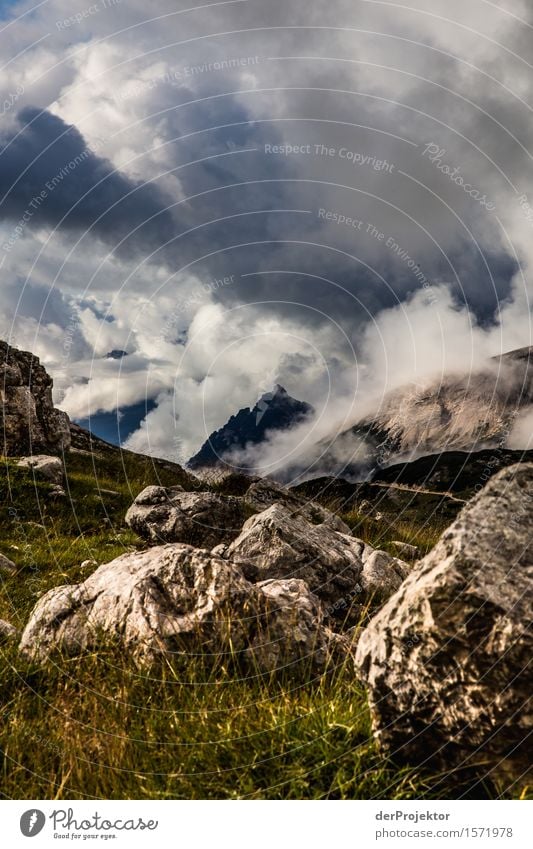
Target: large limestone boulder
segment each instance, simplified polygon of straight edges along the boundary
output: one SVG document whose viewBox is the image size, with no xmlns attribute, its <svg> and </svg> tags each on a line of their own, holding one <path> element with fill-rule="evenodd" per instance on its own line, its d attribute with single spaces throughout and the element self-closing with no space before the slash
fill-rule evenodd
<svg viewBox="0 0 533 849">
<path fill-rule="evenodd" d="M 380 599 L 394 593 L 406 572 L 399 571 L 407 566 L 384 552 L 379 552 L 381 559 L 377 565 L 371 559 L 377 552 L 370 546 L 350 535 L 333 530 L 325 524 L 313 524 L 284 505 L 277 503 L 246 521 L 240 535 L 228 546 L 217 550 L 231 561 L 240 564 L 245 576 L 251 581 L 292 578 L 304 580 L 311 590 L 321 599 L 329 615 L 350 623 L 358 621 L 361 611 L 361 603 L 368 600 L 377 593 Z M 389 582 L 387 591 L 387 559 L 389 564 Z"/>
<path fill-rule="evenodd" d="M 17 464 L 19 467 L 30 469 L 34 475 L 57 485 L 62 485 L 64 478 L 64 469 L 63 464 L 60 458 L 48 455 L 34 455 L 21 458 Z"/>
<path fill-rule="evenodd" d="M 410 569 L 406 563 L 381 550 L 373 550 L 369 551 L 367 546 L 362 554 L 363 566 L 361 577 L 361 585 L 367 597 L 371 598 L 376 602 L 386 601 L 393 593 L 397 591 L 409 573 Z"/>
<path fill-rule="evenodd" d="M 259 479 L 250 486 L 244 496 L 246 502 L 255 512 L 262 512 L 278 502 L 288 508 L 294 516 L 300 516 L 313 524 L 318 525 L 324 524 L 328 528 L 347 534 L 351 533 L 349 526 L 333 513 L 315 502 L 304 499 L 276 482 L 264 479 Z"/>
<path fill-rule="evenodd" d="M 208 492 L 186 492 L 180 487 L 165 488 L 151 485 L 140 493 L 126 514 L 126 523 L 143 538 L 154 544 L 166 542 L 180 542 L 203 548 L 211 548 L 222 542 L 228 542 L 236 537 L 250 512 L 241 498 L 229 496 L 223 496 Z"/>
<path fill-rule="evenodd" d="M 504 777 L 507 781 L 524 779 L 531 769 L 530 746 L 527 739 L 533 725 L 531 660 L 533 643 L 530 627 L 533 614 L 533 464 L 512 466 L 499 474 L 467 505 L 433 550 L 417 566 L 362 633 L 357 652 L 357 664 L 367 685 L 375 730 L 384 749 L 405 761 L 440 768 L 469 767 L 491 777 Z"/>
<path fill-rule="evenodd" d="M 269 582 L 255 586 L 246 580 L 237 566 L 207 552 L 181 544 L 171 544 L 124 555 L 98 569 L 83 584 L 59 587 L 48 592 L 37 604 L 23 633 L 20 648 L 31 659 L 46 660 L 56 649 L 72 655 L 97 647 L 106 640 L 113 639 L 139 659 L 152 660 L 161 655 L 178 657 L 192 653 L 200 656 L 209 664 L 222 659 L 266 672 L 295 669 L 303 664 L 321 671 L 344 655 L 347 644 L 325 626 L 319 601 L 302 581 Z"/>
<path fill-rule="evenodd" d="M 265 611 L 260 618 L 258 632 L 253 638 L 247 653 L 260 669 L 270 672 L 283 669 L 289 672 L 302 664 L 310 671 L 320 672 L 346 662 L 350 652 L 350 643 L 326 627 L 324 612 L 319 600 L 302 579 L 266 580 L 255 585 L 262 594 L 261 607 Z"/>
<path fill-rule="evenodd" d="M 42 453 L 60 454 L 68 449 L 70 445 L 69 419 L 65 413 L 54 408 L 52 397 L 53 381 L 37 358 L 28 352 L 20 351 L 0 341 L 0 413 L 1 453 L 6 456 L 18 456 Z"/>
</svg>

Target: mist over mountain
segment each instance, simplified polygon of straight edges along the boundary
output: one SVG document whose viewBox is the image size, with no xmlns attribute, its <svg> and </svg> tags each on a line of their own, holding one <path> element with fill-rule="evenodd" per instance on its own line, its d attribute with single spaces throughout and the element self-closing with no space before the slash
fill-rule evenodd
<svg viewBox="0 0 533 849">
<path fill-rule="evenodd" d="M 486 361 L 484 367 L 471 372 L 454 372 L 401 387 L 385 395 L 373 412 L 359 418 L 337 435 L 333 433 L 313 438 L 317 417 L 307 405 L 294 401 L 279 386 L 272 403 L 261 399 L 253 410 L 242 410 L 210 438 L 190 462 L 193 469 L 226 465 L 236 470 L 253 470 L 289 484 L 326 475 L 361 481 L 379 469 L 425 456 L 453 451 L 479 451 L 492 448 L 527 449 L 530 443 L 533 421 L 533 348 L 525 347 Z"/>
<path fill-rule="evenodd" d="M 472 373 L 451 373 L 434 382 L 426 381 L 397 390 L 386 396 L 376 413 L 358 422 L 336 442 L 332 445 L 331 453 L 344 453 L 347 470 L 352 473 L 358 469 L 357 454 L 360 440 L 364 441 L 379 468 L 402 459 L 406 460 L 429 454 L 454 450 L 478 450 L 493 447 L 527 448 L 527 440 L 520 445 L 515 429 L 533 415 L 533 348 L 523 348 L 508 353 L 487 363 L 486 368 Z"/>
<path fill-rule="evenodd" d="M 188 464 L 191 469 L 196 470 L 213 468 L 227 465 L 239 465 L 239 454 L 249 447 L 261 444 L 271 435 L 281 431 L 287 431 L 311 417 L 314 412 L 312 405 L 292 398 L 281 385 L 276 384 L 273 391 L 263 394 L 252 408 L 242 408 L 237 414 L 232 416 L 224 426 L 212 434 L 197 453 L 191 458 Z M 250 470 L 254 468 L 245 464 L 241 470 Z"/>
</svg>

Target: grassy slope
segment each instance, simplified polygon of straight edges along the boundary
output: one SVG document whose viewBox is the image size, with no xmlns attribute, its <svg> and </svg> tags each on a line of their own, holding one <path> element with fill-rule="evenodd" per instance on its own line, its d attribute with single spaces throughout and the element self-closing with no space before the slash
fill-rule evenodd
<svg viewBox="0 0 533 849">
<path fill-rule="evenodd" d="M 1 767 L 0 795 L 9 798 L 408 798 L 461 795 L 457 776 L 439 777 L 392 765 L 381 758 L 372 739 L 365 695 L 347 669 L 301 685 L 289 680 L 282 683 L 261 679 L 240 680 L 229 669 L 205 670 L 196 662 L 178 672 L 170 663 L 143 673 L 113 648 L 78 659 L 38 668 L 22 662 L 13 646 L 0 651 L 3 717 L 0 733 Z M 48 484 L 34 484 L 31 475 L 5 460 L 0 478 L 0 551 L 13 559 L 19 568 L 17 575 L 4 580 L 0 597 L 0 616 L 22 628 L 35 599 L 52 586 L 82 580 L 95 566 L 80 569 L 83 559 L 105 562 L 142 543 L 122 522 L 132 498 L 147 484 L 190 484 L 179 470 L 132 455 L 105 451 L 99 455 L 72 453 L 68 459 L 68 499 L 50 501 Z M 439 531 L 427 525 L 427 511 L 419 531 L 410 521 L 391 536 L 431 546 Z M 345 517 L 372 543 L 380 542 L 383 524 L 352 511 Z M 497 792 L 492 788 L 477 788 L 476 795 Z"/>
</svg>

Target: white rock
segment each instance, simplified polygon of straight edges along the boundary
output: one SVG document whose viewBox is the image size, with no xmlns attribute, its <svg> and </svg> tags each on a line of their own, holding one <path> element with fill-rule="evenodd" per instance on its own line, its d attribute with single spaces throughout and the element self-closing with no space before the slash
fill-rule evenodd
<svg viewBox="0 0 533 849">
<path fill-rule="evenodd" d="M 409 572 L 409 568 L 407 564 L 381 550 L 375 550 L 365 558 L 361 578 L 361 584 L 366 594 L 376 601 L 383 601 L 389 598 L 399 588 Z"/>
<path fill-rule="evenodd" d="M 401 541 L 394 541 L 390 544 L 395 547 L 399 554 L 409 559 L 417 559 L 420 555 L 420 550 L 417 546 Z"/>
<path fill-rule="evenodd" d="M 533 614 L 533 464 L 521 464 L 501 471 L 462 511 L 431 552 L 412 569 L 409 576 L 362 633 L 357 652 L 357 664 L 369 690 L 369 698 L 375 729 L 383 749 L 406 761 L 433 769 L 467 767 L 489 777 L 531 783 L 531 751 L 527 741 L 533 725 L 530 666 L 533 649 L 531 626 Z"/>
<path fill-rule="evenodd" d="M 34 455 L 22 458 L 17 463 L 18 467 L 31 469 L 35 475 L 59 485 L 63 484 L 64 474 L 64 469 L 63 464 L 60 458 L 54 456 L 44 455 Z"/>
<path fill-rule="evenodd" d="M 117 641 L 136 658 L 152 661 L 160 655 L 179 657 L 190 653 L 203 655 L 207 664 L 222 661 L 248 665 L 248 669 L 270 672 L 294 669 L 303 664 L 323 671 L 335 656 L 346 651 L 346 643 L 324 626 L 320 604 L 302 581 L 270 582 L 257 587 L 246 580 L 237 566 L 203 551 L 181 544 L 172 544 L 122 556 L 102 566 L 82 584 L 59 587 L 50 591 L 38 602 L 22 635 L 20 649 L 29 658 L 44 660 L 57 650 L 73 655 L 96 648 L 110 638 Z"/>
<path fill-rule="evenodd" d="M 18 631 L 13 625 L 8 622 L 4 620 L 0 619 L 0 639 L 4 641 L 12 641 L 18 637 Z"/>
<path fill-rule="evenodd" d="M 246 506 L 241 498 L 222 496 L 208 492 L 187 492 L 177 487 L 169 489 L 151 486 L 141 492 L 127 512 L 125 522 L 140 536 L 152 543 L 171 542 L 181 542 L 203 548 L 210 548 L 222 542 L 227 542 L 237 536 L 247 515 Z"/>
<path fill-rule="evenodd" d="M 230 560 L 240 564 L 246 577 L 252 580 L 290 578 L 302 579 L 321 600 L 330 614 L 347 622 L 359 620 L 360 604 L 376 592 L 376 579 L 371 580 L 377 569 L 377 559 L 373 560 L 367 571 L 367 589 L 360 583 L 364 570 L 363 556 L 368 559 L 374 550 L 362 541 L 349 534 L 340 533 L 323 524 L 313 524 L 284 505 L 276 503 L 266 510 L 250 518 L 244 525 L 240 536 L 227 547 L 225 554 Z M 389 562 L 388 595 L 398 588 L 398 560 L 380 551 L 379 564 L 380 572 L 379 584 L 380 598 L 387 597 L 387 559 Z"/>
<path fill-rule="evenodd" d="M 291 511 L 292 515 L 296 517 L 300 516 L 315 525 L 324 525 L 332 530 L 348 534 L 352 533 L 349 526 L 333 513 L 314 501 L 305 500 L 281 485 L 267 479 L 261 479 L 251 484 L 244 497 L 246 502 L 255 510 L 262 512 L 275 504 L 281 504 Z"/>
</svg>

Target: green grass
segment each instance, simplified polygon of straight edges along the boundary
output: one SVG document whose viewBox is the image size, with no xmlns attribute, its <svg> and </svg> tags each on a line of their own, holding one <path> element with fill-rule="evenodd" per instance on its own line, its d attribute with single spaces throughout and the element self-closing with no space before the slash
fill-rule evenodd
<svg viewBox="0 0 533 849">
<path fill-rule="evenodd" d="M 305 684 L 254 679 L 243 680 L 223 667 L 208 671 L 192 664 L 184 671 L 165 665 L 143 672 L 124 661 L 119 652 L 108 650 L 76 660 L 66 660 L 41 670 L 24 665 L 13 653 L 2 656 L 2 699 L 7 720 L 2 731 L 1 793 L 6 797 L 47 798 L 235 799 L 240 798 L 296 799 L 429 798 L 436 795 L 436 777 L 393 766 L 381 757 L 372 739 L 365 694 L 347 668 Z"/>
<path fill-rule="evenodd" d="M 92 470 L 92 460 L 84 457 L 69 457 L 67 497 L 60 499 L 50 499 L 52 486 L 47 483 L 34 481 L 32 474 L 16 467 L 15 462 L 3 460 L 0 477 L 0 551 L 14 561 L 19 570 L 17 576 L 6 580 L 0 599 L 0 616 L 19 624 L 24 620 L 36 598 L 53 586 L 63 583 L 73 583 L 84 577 L 80 565 L 84 560 L 108 561 L 137 545 L 140 541 L 124 524 L 124 514 L 132 499 L 131 490 L 136 494 L 144 485 L 142 476 L 119 480 L 111 473 L 99 474 Z M 102 493 L 100 489 L 108 489 L 117 494 Z"/>
<path fill-rule="evenodd" d="M 348 666 L 302 684 L 295 680 L 243 679 L 222 664 L 208 670 L 196 659 L 178 667 L 169 663 L 141 670 L 119 650 L 110 646 L 78 659 L 59 658 L 41 668 L 23 660 L 14 646 L 0 645 L 2 722 L 0 728 L 1 795 L 6 798 L 97 798 L 186 799 L 215 798 L 324 799 L 456 797 L 462 791 L 457 776 L 434 776 L 383 760 L 372 737 L 366 695 Z M 51 501 L 49 484 L 34 482 L 30 472 L 18 469 L 13 461 L 4 460 L 0 480 L 0 550 L 16 562 L 17 574 L 2 581 L 0 616 L 22 629 L 37 598 L 51 587 L 84 579 L 94 568 L 79 565 L 88 558 L 103 563 L 144 544 L 124 525 L 124 515 L 134 496 L 147 484 L 189 484 L 185 477 L 177 482 L 176 471 L 118 451 L 104 458 L 75 453 L 68 457 L 68 498 Z M 385 548 L 391 539 L 383 537 L 383 524 L 354 512 L 344 516 L 361 536 Z M 405 528 L 395 527 L 393 537 L 429 547 L 439 534 L 435 527 L 419 531 L 407 521 Z"/>
<path fill-rule="evenodd" d="M 417 525 L 403 518 L 397 518 L 391 522 L 384 522 L 354 510 L 342 515 L 343 520 L 348 524 L 355 536 L 360 538 L 378 548 L 398 556 L 398 551 L 391 543 L 395 541 L 401 541 L 418 547 L 422 556 L 428 553 L 434 546 L 449 523 L 436 520 L 431 524 L 427 522 Z"/>
</svg>

